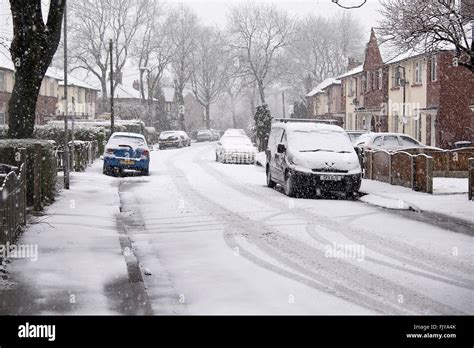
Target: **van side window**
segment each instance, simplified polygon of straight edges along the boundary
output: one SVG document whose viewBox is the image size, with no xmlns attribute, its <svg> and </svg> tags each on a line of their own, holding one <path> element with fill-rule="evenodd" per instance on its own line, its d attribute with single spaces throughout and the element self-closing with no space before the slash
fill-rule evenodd
<svg viewBox="0 0 474 348">
<path fill-rule="evenodd" d="M 376 146 L 382 146 L 382 138 L 383 137 L 379 136 L 375 138 L 373 142 L 373 145 Z"/>
</svg>

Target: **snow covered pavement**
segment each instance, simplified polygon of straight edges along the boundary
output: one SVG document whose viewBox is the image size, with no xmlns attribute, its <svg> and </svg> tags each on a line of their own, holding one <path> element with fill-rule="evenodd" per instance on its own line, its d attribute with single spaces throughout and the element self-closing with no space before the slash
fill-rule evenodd
<svg viewBox="0 0 474 348">
<path fill-rule="evenodd" d="M 215 163 L 214 143 L 201 143 L 188 148 L 152 152 L 150 176 L 117 178 L 102 176 L 100 163 L 76 177 L 70 190 L 48 210 L 50 226 L 42 224 L 30 226 L 20 241 L 39 244 L 39 261 L 16 260 L 8 265 L 14 289 L 30 289 L 35 304 L 29 311 L 44 314 L 51 303 L 62 302 L 72 292 L 79 301 L 74 307 L 70 303 L 49 312 L 75 313 L 244 314 L 474 314 L 474 240 L 472 236 L 447 230 L 433 221 L 417 221 L 399 213 L 361 202 L 336 198 L 314 199 L 289 199 L 278 189 L 266 188 L 264 168 L 258 166 Z M 137 293 L 127 287 L 127 274 L 129 279 L 137 277 L 146 294 L 129 309 L 124 298 Z M 136 259 L 140 275 L 130 272 L 131 263 L 124 250 Z M 69 210 L 70 199 L 74 199 L 76 208 L 87 206 L 77 216 Z M 11 300 L 21 298 L 21 291 L 8 291 Z"/>
</svg>

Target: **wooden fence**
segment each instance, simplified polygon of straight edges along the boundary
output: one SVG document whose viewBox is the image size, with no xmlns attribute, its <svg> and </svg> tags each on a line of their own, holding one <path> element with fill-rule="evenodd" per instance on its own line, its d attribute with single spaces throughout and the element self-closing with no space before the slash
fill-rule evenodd
<svg viewBox="0 0 474 348">
<path fill-rule="evenodd" d="M 1 184 L 0 189 L 0 244 L 4 245 L 8 242 L 13 243 L 22 226 L 26 225 L 26 206 L 27 208 L 26 193 L 27 188 L 26 181 L 26 161 L 20 166 L 19 173 L 12 171 L 0 180 Z"/>
<path fill-rule="evenodd" d="M 468 189 L 471 200 L 473 195 L 474 172 L 474 166 L 471 160 L 474 156 L 474 148 L 466 148 L 451 150 L 440 150 L 422 149 L 411 149 L 395 152 L 388 152 L 383 150 L 369 151 L 365 151 L 364 156 L 364 178 L 380 181 L 396 185 L 407 187 L 417 191 L 433 193 L 433 177 L 444 177 L 465 178 L 469 177 L 469 187 Z"/>
<path fill-rule="evenodd" d="M 69 159 L 70 169 L 74 168 L 75 171 L 84 171 L 88 165 L 92 164 L 99 156 L 99 147 L 97 141 L 75 141 L 74 148 L 74 165 L 72 162 L 72 154 L 73 148 L 72 144 L 69 144 Z M 57 162 L 58 171 L 62 171 L 64 167 L 64 146 L 58 146 L 55 150 L 55 154 Z"/>
</svg>

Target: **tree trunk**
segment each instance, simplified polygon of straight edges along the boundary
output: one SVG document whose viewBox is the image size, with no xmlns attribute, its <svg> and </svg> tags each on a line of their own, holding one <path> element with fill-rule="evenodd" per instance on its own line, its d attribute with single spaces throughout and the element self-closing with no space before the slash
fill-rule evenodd
<svg viewBox="0 0 474 348">
<path fill-rule="evenodd" d="M 205 117 L 206 127 L 207 129 L 211 129 L 210 111 L 210 106 L 208 103 L 205 107 Z"/>
<path fill-rule="evenodd" d="M 232 116 L 233 128 L 237 128 L 238 127 L 237 124 L 236 109 L 235 102 L 233 97 L 231 97 L 231 110 Z"/>
<path fill-rule="evenodd" d="M 266 104 L 264 89 L 263 81 L 258 81 L 258 88 L 261 104 L 262 105 Z"/>
<path fill-rule="evenodd" d="M 35 110 L 40 88 L 45 74 L 57 49 L 60 40 L 65 1 L 59 0 L 51 0 L 46 25 L 43 21 L 41 0 L 10 0 L 10 5 L 13 21 L 13 40 L 10 48 L 11 56 L 16 68 L 15 75 L 15 82 L 9 102 L 9 138 L 29 138 L 33 136 L 36 114 Z"/>
</svg>

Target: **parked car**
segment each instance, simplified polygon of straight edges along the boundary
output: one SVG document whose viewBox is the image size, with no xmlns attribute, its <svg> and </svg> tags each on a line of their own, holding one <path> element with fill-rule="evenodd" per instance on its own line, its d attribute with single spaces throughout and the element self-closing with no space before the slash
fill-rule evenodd
<svg viewBox="0 0 474 348">
<path fill-rule="evenodd" d="M 191 139 L 185 131 L 177 131 L 177 132 L 180 136 L 181 137 L 183 146 L 191 146 Z"/>
<path fill-rule="evenodd" d="M 112 135 L 105 146 L 104 152 L 103 173 L 107 175 L 111 174 L 115 171 L 118 171 L 121 175 L 125 169 L 129 169 L 139 171 L 144 175 L 148 175 L 149 171 L 150 157 L 150 151 L 145 138 L 143 135 L 137 133 L 115 132 Z"/>
<path fill-rule="evenodd" d="M 346 132 L 349 136 L 350 139 L 353 145 L 356 145 L 356 141 L 358 140 L 361 135 L 370 133 L 366 130 L 346 130 Z"/>
<path fill-rule="evenodd" d="M 223 136 L 246 136 L 246 134 L 244 130 L 242 129 L 229 128 L 224 132 Z"/>
<path fill-rule="evenodd" d="M 159 149 L 163 149 L 171 147 L 180 148 L 184 146 L 184 140 L 177 131 L 165 131 L 160 133 L 160 135 L 158 139 Z"/>
<path fill-rule="evenodd" d="M 213 136 L 210 130 L 199 130 L 197 133 L 196 138 L 198 142 L 208 141 L 212 141 Z"/>
<path fill-rule="evenodd" d="M 367 133 L 360 136 L 356 141 L 356 146 L 363 148 L 365 150 L 369 150 L 380 149 L 388 151 L 394 151 L 401 150 L 405 148 L 421 148 L 419 147 L 434 149 L 439 149 L 435 147 L 430 147 L 425 145 L 411 137 L 407 135 L 400 133 Z"/>
<path fill-rule="evenodd" d="M 212 137 L 212 141 L 218 141 L 221 136 L 220 131 L 218 130 L 211 129 L 210 132 L 211 130 Z"/>
<path fill-rule="evenodd" d="M 346 197 L 354 196 L 360 188 L 361 183 L 362 171 L 358 155 L 345 131 L 340 126 L 324 124 L 317 122 L 296 122 L 288 120 L 272 123 L 268 144 L 266 151 L 267 163 L 266 168 L 267 186 L 272 188 L 279 184 L 283 186 L 285 192 L 289 197 L 305 190 L 319 194 L 326 192 L 337 191 L 345 193 Z"/>
<path fill-rule="evenodd" d="M 216 149 L 216 161 L 224 163 L 254 164 L 257 150 L 250 140 L 247 136 L 237 135 L 239 136 L 224 136 L 217 142 Z"/>
</svg>

